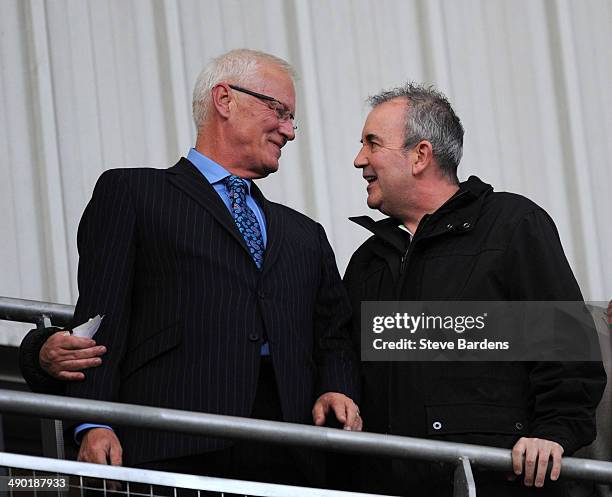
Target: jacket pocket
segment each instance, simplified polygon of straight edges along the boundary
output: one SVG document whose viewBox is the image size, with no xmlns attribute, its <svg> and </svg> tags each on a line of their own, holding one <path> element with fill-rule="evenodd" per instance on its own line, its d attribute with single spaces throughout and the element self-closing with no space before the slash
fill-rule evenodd
<svg viewBox="0 0 612 497">
<path fill-rule="evenodd" d="M 182 327 L 180 321 L 165 327 L 153 335 L 147 338 L 142 342 L 127 351 L 121 369 L 121 378 L 125 379 L 151 361 L 178 346 L 182 341 Z"/>
<path fill-rule="evenodd" d="M 475 433 L 484 433 L 514 435 L 521 435 L 527 433 L 529 419 L 525 409 L 518 407 L 481 404 L 448 404 L 444 405 L 434 405 L 426 406 L 427 416 L 427 435 L 445 435 Z"/>
</svg>

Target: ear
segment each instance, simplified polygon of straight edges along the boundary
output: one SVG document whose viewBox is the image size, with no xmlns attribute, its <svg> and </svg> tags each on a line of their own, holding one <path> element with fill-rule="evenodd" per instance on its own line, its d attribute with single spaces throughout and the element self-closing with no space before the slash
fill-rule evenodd
<svg viewBox="0 0 612 497">
<path fill-rule="evenodd" d="M 211 101 L 212 107 L 214 107 L 218 114 L 225 118 L 228 118 L 230 113 L 230 104 L 233 99 L 233 95 L 228 85 L 224 83 L 220 83 L 215 85 L 211 91 Z"/>
<path fill-rule="evenodd" d="M 426 140 L 422 140 L 413 148 L 415 155 L 414 162 L 412 166 L 413 175 L 417 176 L 423 173 L 429 166 L 433 161 L 433 148 L 430 142 Z"/>
</svg>

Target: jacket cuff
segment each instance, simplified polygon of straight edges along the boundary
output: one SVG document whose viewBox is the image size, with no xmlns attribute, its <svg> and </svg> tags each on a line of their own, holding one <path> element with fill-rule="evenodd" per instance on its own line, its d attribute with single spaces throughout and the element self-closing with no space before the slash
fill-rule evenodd
<svg viewBox="0 0 612 497">
<path fill-rule="evenodd" d="M 538 430 L 540 429 L 533 430 L 530 436 L 536 438 L 552 441 L 558 443 L 564 449 L 563 454 L 564 458 L 570 456 L 584 445 L 577 442 L 569 433 L 563 433 L 566 431 L 559 428 L 554 433 L 545 429 Z"/>
</svg>

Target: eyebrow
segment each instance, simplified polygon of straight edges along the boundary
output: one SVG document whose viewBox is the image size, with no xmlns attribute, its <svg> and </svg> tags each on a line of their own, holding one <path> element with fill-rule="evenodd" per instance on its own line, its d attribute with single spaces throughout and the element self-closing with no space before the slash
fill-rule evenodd
<svg viewBox="0 0 612 497">
<path fill-rule="evenodd" d="M 232 84 L 227 85 L 232 89 L 245 94 L 250 95 L 263 101 L 274 102 L 278 103 L 285 108 L 289 112 L 291 119 L 295 119 L 294 115 L 291 111 L 291 108 L 287 104 L 276 98 L 270 95 L 265 94 L 240 86 Z"/>
<path fill-rule="evenodd" d="M 294 119 L 295 119 L 294 113 L 295 115 L 295 110 L 293 111 L 291 111 L 291 107 L 287 104 L 279 100 L 279 101 L 290 113 L 291 118 Z"/>
<path fill-rule="evenodd" d="M 291 114 L 291 116 L 293 116 L 293 112 L 292 114 L 291 109 L 288 104 L 274 97 L 268 95 L 264 95 L 267 96 L 271 99 L 273 99 L 270 101 L 274 101 L 280 104 L 288 110 Z"/>
<path fill-rule="evenodd" d="M 365 137 L 365 141 L 367 142 L 378 141 L 382 141 L 382 139 L 377 135 L 373 133 L 368 133 Z M 361 143 L 363 143 L 363 139 L 362 138 Z"/>
<path fill-rule="evenodd" d="M 288 111 L 291 118 L 291 119 L 295 119 L 294 112 L 292 112 L 290 106 L 285 103 L 273 97 L 270 97 L 274 99 L 272 100 L 280 104 Z"/>
</svg>

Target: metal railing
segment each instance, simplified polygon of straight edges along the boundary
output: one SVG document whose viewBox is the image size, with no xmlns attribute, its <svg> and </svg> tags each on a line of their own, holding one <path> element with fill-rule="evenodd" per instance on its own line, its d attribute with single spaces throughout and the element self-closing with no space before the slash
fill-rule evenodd
<svg viewBox="0 0 612 497">
<path fill-rule="evenodd" d="M 0 390 L 0 411 L 7 413 L 26 414 L 69 419 L 87 419 L 92 421 L 209 436 L 303 446 L 327 450 L 449 463 L 455 465 L 455 496 L 475 496 L 475 487 L 471 466 L 507 472 L 512 472 L 511 454 L 509 450 L 475 445 L 369 433 L 348 432 L 343 430 L 177 410 L 73 398 L 67 403 L 65 397 L 4 390 Z M 612 484 L 612 462 L 573 458 L 565 458 L 563 462 L 563 477 Z M 28 458 L 37 464 L 27 468 L 133 481 L 142 481 L 142 471 L 123 468 L 127 473 L 114 473 L 115 469 L 98 466 L 95 473 L 90 472 L 92 464 L 80 469 L 72 463 L 62 466 L 69 461 L 58 461 L 55 466 Z M 199 480 L 200 484 L 216 483 L 202 488 L 230 492 L 234 484 L 209 480 Z M 249 488 L 249 495 L 287 495 L 287 489 L 279 489 L 274 486 L 274 493 L 265 493 L 267 486 L 263 484 L 254 491 Z M 20 467 L 13 460 L 10 467 Z M 156 482 L 145 479 L 144 483 Z"/>
<path fill-rule="evenodd" d="M 73 316 L 74 310 L 74 306 L 54 303 L 4 297 L 0 297 L 0 320 L 14 321 L 35 324 L 39 327 L 47 327 L 52 323 L 57 326 L 65 326 L 69 324 Z"/>
<path fill-rule="evenodd" d="M 79 462 L 6 453 L 0 452 L 0 467 L 9 468 L 9 477 L 25 479 L 41 475 L 70 476 L 68 488 L 58 489 L 57 497 L 65 497 L 77 495 L 84 497 L 89 490 L 97 491 L 97 495 L 105 497 L 109 494 L 115 497 L 178 497 L 183 494 L 182 490 L 195 490 L 190 495 L 201 497 L 203 490 L 207 496 L 214 491 L 222 496 L 226 493 L 233 495 L 275 497 L 377 497 L 372 494 L 358 493 L 331 490 L 228 479 L 194 475 Z M 16 496 L 27 497 L 20 491 Z M 75 488 L 76 493 L 68 491 Z"/>
<path fill-rule="evenodd" d="M 0 412 L 26 414 L 75 420 L 87 419 L 88 421 L 199 435 L 302 446 L 336 451 L 422 460 L 455 464 L 462 458 L 479 467 L 501 471 L 512 471 L 511 450 L 467 444 L 362 432 L 353 432 L 337 429 L 204 413 L 76 398 L 70 398 L 68 403 L 66 397 L 5 390 L 0 390 Z M 583 479 L 604 483 L 612 484 L 612 462 L 568 457 L 563 459 L 563 475 L 568 478 Z"/>
<path fill-rule="evenodd" d="M 0 412 L 35 415 L 47 417 L 78 420 L 86 418 L 90 421 L 193 434 L 302 446 L 336 451 L 449 463 L 455 465 L 455 496 L 475 496 L 475 486 L 471 466 L 492 470 L 512 472 L 511 450 L 483 446 L 380 434 L 348 432 L 343 430 L 202 413 L 72 398 L 68 406 L 65 397 L 0 390 Z M 73 310 L 72 306 L 68 306 L 0 297 L 0 319 L 11 319 L 37 323 L 39 327 L 51 321 L 61 324 L 69 323 Z M 612 484 L 612 462 L 573 458 L 563 459 L 563 477 Z M 250 493 L 254 495 L 278 495 L 275 493 Z"/>
<path fill-rule="evenodd" d="M 38 329 L 51 326 L 66 326 L 71 322 L 74 312 L 75 306 L 47 302 L 5 297 L 0 297 L 0 320 L 3 320 L 35 324 Z M 41 423 L 41 438 L 44 456 L 63 459 L 65 455 L 65 450 L 63 438 L 63 428 L 61 420 L 42 418 Z"/>
</svg>

